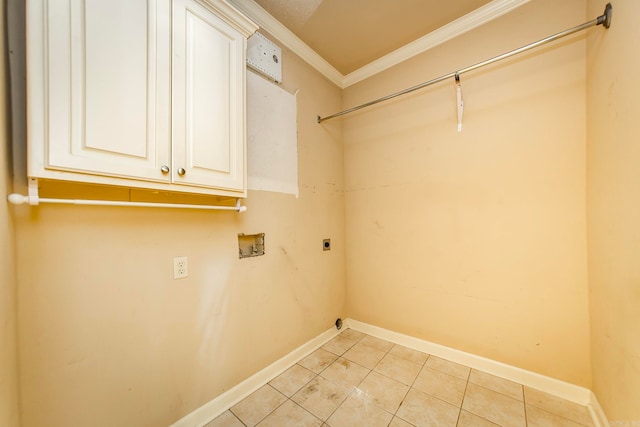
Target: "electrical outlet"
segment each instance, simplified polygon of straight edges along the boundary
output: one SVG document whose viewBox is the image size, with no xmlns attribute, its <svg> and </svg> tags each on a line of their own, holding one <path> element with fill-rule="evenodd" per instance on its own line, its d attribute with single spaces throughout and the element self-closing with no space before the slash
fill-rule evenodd
<svg viewBox="0 0 640 427">
<path fill-rule="evenodd" d="M 188 277 L 188 259 L 185 255 L 185 257 L 176 257 L 173 259 L 174 265 L 174 279 L 178 279 Z"/>
</svg>

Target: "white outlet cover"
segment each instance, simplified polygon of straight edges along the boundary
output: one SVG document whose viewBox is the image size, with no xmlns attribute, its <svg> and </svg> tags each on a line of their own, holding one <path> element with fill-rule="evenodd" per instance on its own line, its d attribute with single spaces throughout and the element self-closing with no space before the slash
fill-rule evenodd
<svg viewBox="0 0 640 427">
<path fill-rule="evenodd" d="M 188 258 L 185 256 L 181 257 L 177 257 L 173 258 L 174 268 L 174 279 L 178 279 L 188 277 Z"/>
</svg>

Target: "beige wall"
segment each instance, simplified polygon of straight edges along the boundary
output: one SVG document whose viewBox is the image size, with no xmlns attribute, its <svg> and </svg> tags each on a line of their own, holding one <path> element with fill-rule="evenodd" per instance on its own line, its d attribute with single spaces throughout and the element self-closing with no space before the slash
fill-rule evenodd
<svg viewBox="0 0 640 427">
<path fill-rule="evenodd" d="M 8 75 L 8 51 L 6 42 L 5 21 L 5 0 L 0 0 L 0 55 L 2 59 L 0 69 L 0 167 L 2 171 L 0 175 L 0 196 L 3 200 L 0 204 L 0 426 L 17 427 L 19 423 L 17 348 L 16 323 L 16 286 L 15 263 L 15 235 L 11 207 L 4 201 L 12 189 L 10 153 L 10 127 Z"/>
<path fill-rule="evenodd" d="M 617 0 L 612 28 L 606 33 L 600 28 L 462 77 L 466 105 L 463 133 L 456 133 L 455 86 L 448 82 L 318 127 L 314 117 L 393 92 L 559 31 L 602 13 L 604 1 L 537 1 L 342 92 L 285 49 L 283 88 L 298 92 L 298 146 L 300 197 L 250 191 L 246 214 L 142 209 L 45 206 L 0 209 L 1 238 L 0 425 L 16 426 L 18 418 L 14 264 L 18 274 L 22 419 L 24 426 L 128 425 L 153 426 L 170 424 L 331 326 L 336 317 L 350 317 L 585 386 L 592 386 L 611 421 L 640 421 L 640 345 L 637 340 L 640 266 L 637 251 L 640 184 L 636 94 L 640 63 L 629 40 L 640 39 L 633 17 L 640 14 L 635 0 Z M 237 260 L 238 233 L 266 232 L 267 255 L 258 259 Z M 0 160 L 7 165 L 6 88 L 2 87 Z M 172 257 L 189 256 L 189 279 L 172 280 Z M 332 252 L 322 252 L 321 239 L 332 238 Z M 1 174 L 0 188 L 9 188 L 9 174 Z"/>
<path fill-rule="evenodd" d="M 251 191 L 246 202 L 249 210 L 245 214 L 129 208 L 71 207 L 48 205 L 16 208 L 21 386 L 23 426 L 159 426 L 171 424 L 330 327 L 343 312 L 345 298 L 343 160 L 340 123 L 320 128 L 314 121 L 319 111 L 335 110 L 341 106 L 341 92 L 291 53 L 284 52 L 284 89 L 298 92 L 298 126 L 299 196 Z M 266 232 L 266 256 L 238 260 L 237 233 Z M 172 257 L 189 256 L 189 278 L 176 281 L 172 277 Z M 322 238 L 332 238 L 332 251 L 322 251 Z"/>
<path fill-rule="evenodd" d="M 584 386 L 591 385 L 586 253 L 585 170 L 586 111 L 585 94 L 585 33 L 462 77 L 465 111 L 463 133 L 456 133 L 455 85 L 452 81 L 356 113 L 344 119 L 346 202 L 348 315 L 353 318 Z M 527 4 L 509 14 L 344 91 L 344 108 L 408 87 L 558 32 L 586 21 L 585 1 L 538 0 Z"/>
<path fill-rule="evenodd" d="M 640 424 L 640 161 L 640 106 L 637 101 L 640 90 L 640 58 L 638 54 L 640 3 L 635 0 L 617 0 L 613 2 L 613 19 L 611 28 L 606 32 L 592 33 L 588 39 L 587 48 L 588 80 L 587 89 L 588 111 L 588 231 L 589 253 L 589 287 L 590 291 L 593 388 L 612 425 L 627 426 Z M 601 14 L 606 2 L 589 0 L 587 13 L 594 15 Z"/>
</svg>

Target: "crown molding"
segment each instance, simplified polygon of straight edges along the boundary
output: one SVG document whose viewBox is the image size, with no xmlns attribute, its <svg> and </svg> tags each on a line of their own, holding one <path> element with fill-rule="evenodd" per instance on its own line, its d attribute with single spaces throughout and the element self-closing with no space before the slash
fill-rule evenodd
<svg viewBox="0 0 640 427">
<path fill-rule="evenodd" d="M 346 75 L 343 80 L 343 88 L 347 87 L 366 79 L 426 51 L 431 49 L 469 31 L 493 20 L 529 2 L 531 0 L 494 0 L 450 23 L 443 26 L 420 38 Z"/>
<path fill-rule="evenodd" d="M 261 27 L 264 30 L 284 44 L 289 49 L 299 56 L 337 86 L 343 89 L 344 76 L 323 58 L 260 6 L 252 0 L 227 0 Z"/>
<path fill-rule="evenodd" d="M 252 0 L 227 0 L 293 52 L 299 56 L 337 86 L 343 89 L 377 74 L 408 59 L 435 47 L 455 37 L 493 20 L 529 2 L 531 0 L 494 0 L 462 17 L 376 60 L 345 76 L 343 75 L 324 59 L 266 11 Z"/>
<path fill-rule="evenodd" d="M 251 36 L 258 29 L 258 25 L 237 10 L 228 3 L 222 0 L 198 0 L 204 7 L 212 10 L 220 16 L 228 18 L 228 24 L 236 29 L 246 37 Z"/>
</svg>

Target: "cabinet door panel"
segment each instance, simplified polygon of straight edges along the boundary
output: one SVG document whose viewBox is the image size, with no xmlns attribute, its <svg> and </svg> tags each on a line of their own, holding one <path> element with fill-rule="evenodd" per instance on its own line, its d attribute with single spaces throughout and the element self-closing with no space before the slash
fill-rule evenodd
<svg viewBox="0 0 640 427">
<path fill-rule="evenodd" d="M 190 167 L 215 170 L 227 173 L 231 172 L 229 146 L 231 136 L 229 124 L 230 120 L 229 56 L 230 58 L 229 39 L 196 15 L 187 10 L 186 32 L 187 36 L 186 115 L 190 119 L 186 129 L 188 157 L 187 163 Z"/>
<path fill-rule="evenodd" d="M 147 158 L 149 154 L 149 142 L 147 136 L 147 43 L 147 10 L 145 2 L 111 2 L 87 0 L 85 4 L 85 52 L 85 97 L 86 131 L 83 150 L 100 150 L 134 157 Z M 113 23 L 118 23 L 121 27 L 114 28 Z"/>
<path fill-rule="evenodd" d="M 180 0 L 174 2 L 173 113 L 173 159 L 174 179 L 176 183 L 238 190 L 243 191 L 245 178 L 244 105 L 244 59 L 245 39 L 240 33 L 194 0 Z M 184 176 L 176 173 L 181 167 L 185 170 Z"/>
<path fill-rule="evenodd" d="M 78 171 L 106 175 L 165 181 L 169 178 L 161 173 L 160 166 L 170 164 L 170 0 L 51 0 L 47 2 L 46 62 L 48 73 L 46 120 L 48 127 L 45 137 L 49 146 L 45 168 Z"/>
</svg>

